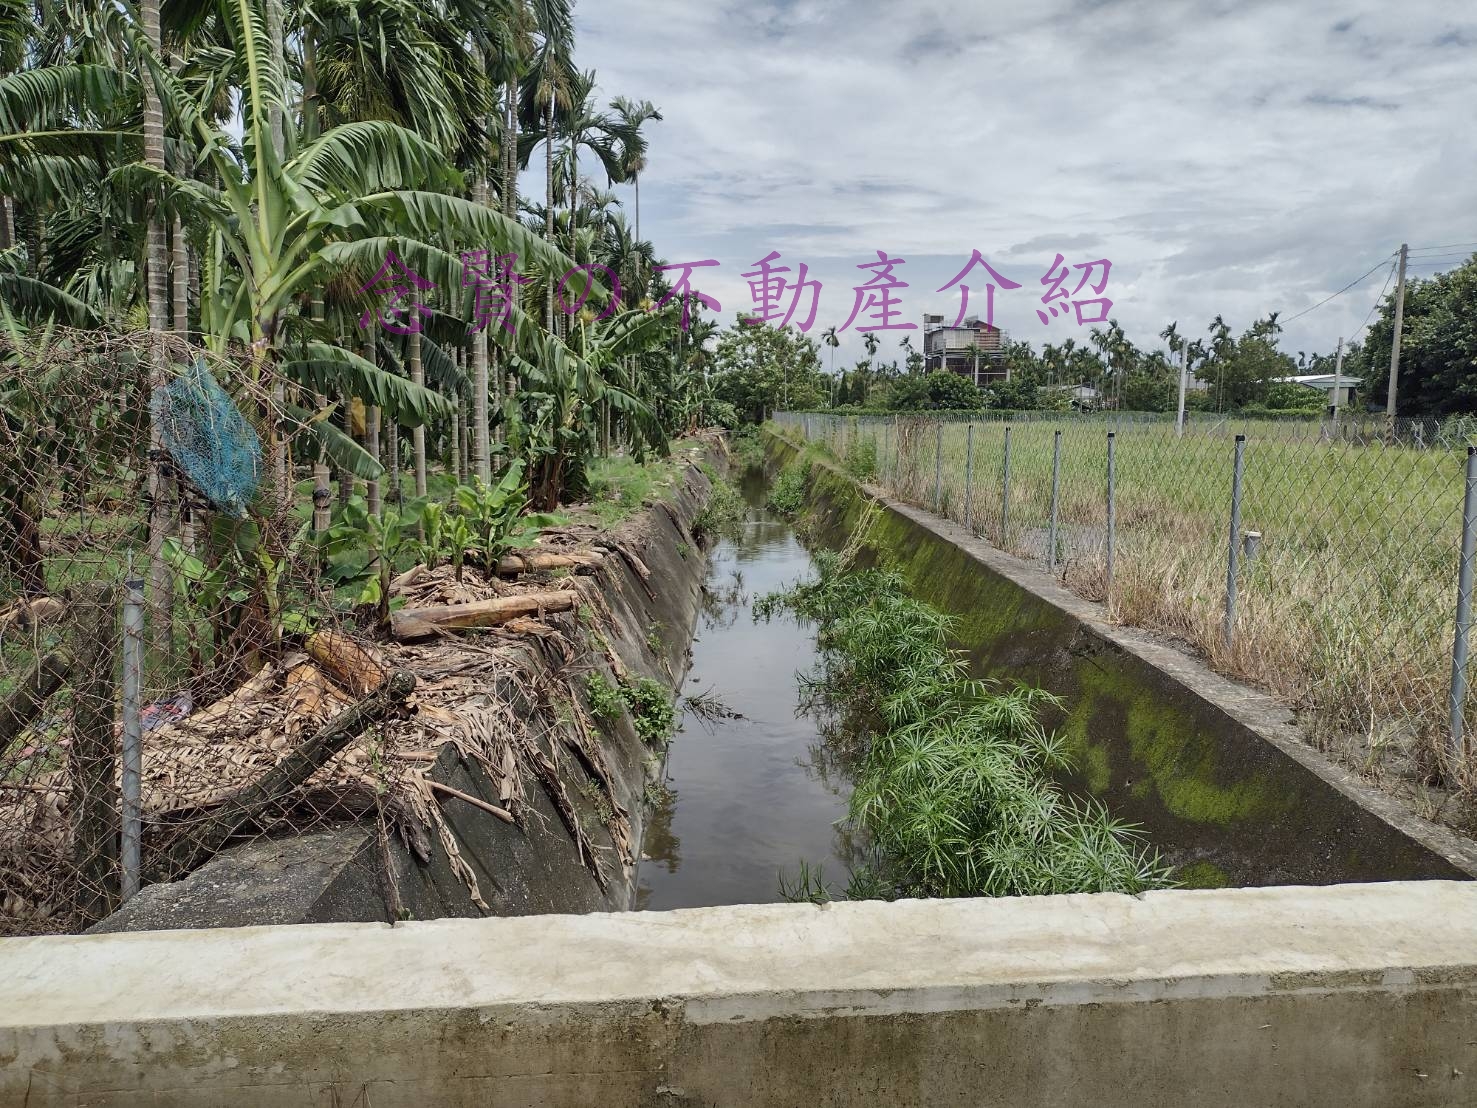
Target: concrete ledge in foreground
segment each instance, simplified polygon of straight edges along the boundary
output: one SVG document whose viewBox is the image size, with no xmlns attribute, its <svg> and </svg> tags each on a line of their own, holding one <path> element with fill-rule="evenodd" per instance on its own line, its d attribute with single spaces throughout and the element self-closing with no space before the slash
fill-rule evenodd
<svg viewBox="0 0 1477 1108">
<path fill-rule="evenodd" d="M 1477 883 L 1414 882 L 1001 900 L 751 906 L 670 912 L 303 926 L 0 940 L 0 1105 L 226 1105 L 323 1106 L 536 1105 L 915 1105 L 1247 1108 L 1272 1105 L 1389 1108 L 1477 1103 Z"/>
</svg>

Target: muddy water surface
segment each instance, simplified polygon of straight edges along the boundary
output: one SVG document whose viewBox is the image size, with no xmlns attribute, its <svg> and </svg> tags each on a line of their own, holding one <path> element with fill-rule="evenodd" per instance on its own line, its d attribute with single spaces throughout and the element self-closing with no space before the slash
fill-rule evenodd
<svg viewBox="0 0 1477 1108">
<path fill-rule="evenodd" d="M 638 908 L 657 909 L 781 901 L 779 873 L 796 878 L 801 861 L 821 866 L 827 882 L 841 889 L 847 884 L 849 839 L 839 827 L 852 787 L 828 759 L 813 717 L 797 714 L 797 672 L 809 671 L 815 663 L 814 629 L 785 616 L 755 623 L 751 605 L 758 598 L 810 574 L 810 557 L 783 519 L 758 506 L 751 507 L 738 538 L 721 540 L 711 554 L 705 603 L 683 696 L 710 694 L 739 717 L 713 720 L 687 709 L 668 753 L 668 793 L 648 823 L 638 881 Z M 754 484 L 744 490 L 752 503 L 760 502 L 763 489 Z"/>
</svg>

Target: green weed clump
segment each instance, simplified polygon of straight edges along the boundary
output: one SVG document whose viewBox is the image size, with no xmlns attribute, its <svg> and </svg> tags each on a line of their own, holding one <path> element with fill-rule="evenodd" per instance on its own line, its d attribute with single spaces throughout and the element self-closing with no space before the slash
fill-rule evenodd
<svg viewBox="0 0 1477 1108">
<path fill-rule="evenodd" d="M 732 435 L 729 443 L 732 468 L 737 474 L 752 469 L 762 468 L 766 461 L 764 445 L 761 439 L 759 430 L 753 426 Z"/>
<path fill-rule="evenodd" d="M 1169 869 L 1143 847 L 1137 829 L 1112 819 L 1101 805 L 1064 796 L 1050 775 L 1069 765 L 1061 739 L 1043 730 L 1038 713 L 1058 701 L 1049 692 L 1020 686 L 1005 691 L 968 677 L 964 657 L 948 645 L 949 617 L 906 595 L 900 575 L 878 570 L 849 572 L 836 554 L 818 556 L 818 578 L 761 599 L 755 610 L 763 619 L 783 609 L 817 622 L 822 661 L 819 672 L 804 680 L 811 707 L 843 716 L 861 732 L 849 818 L 871 843 L 875 868 L 852 883 L 862 895 L 945 897 L 1023 895 L 1110 891 L 1133 893 L 1171 885 Z M 819 883 L 801 877 L 802 893 L 811 900 Z"/>
<path fill-rule="evenodd" d="M 846 472 L 856 479 L 862 481 L 871 481 L 877 476 L 878 470 L 877 444 L 873 439 L 854 439 L 846 449 L 843 464 Z"/>
<path fill-rule="evenodd" d="M 649 678 L 638 678 L 622 687 L 622 694 L 631 713 L 637 734 L 648 744 L 657 745 L 665 743 L 673 731 L 676 721 L 676 710 L 667 689 L 658 682 Z"/>
<path fill-rule="evenodd" d="M 767 499 L 767 506 L 776 513 L 789 517 L 797 516 L 804 506 L 807 493 L 809 474 L 807 468 L 799 465 L 785 468 L 778 476 L 771 486 Z"/>
<path fill-rule="evenodd" d="M 587 679 L 586 686 L 587 698 L 591 711 L 596 718 L 607 723 L 617 720 L 626 706 L 618 687 L 602 675 L 597 673 L 591 673 Z"/>
</svg>

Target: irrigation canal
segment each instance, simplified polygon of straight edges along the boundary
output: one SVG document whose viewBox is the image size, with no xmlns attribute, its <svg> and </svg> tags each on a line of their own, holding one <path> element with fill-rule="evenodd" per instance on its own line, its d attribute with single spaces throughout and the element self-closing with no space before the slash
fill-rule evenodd
<svg viewBox="0 0 1477 1108">
<path fill-rule="evenodd" d="M 737 539 L 723 538 L 710 554 L 705 599 L 683 697 L 710 694 L 738 718 L 718 718 L 686 708 L 668 757 L 667 788 L 647 827 L 638 879 L 638 908 L 659 909 L 781 901 L 780 872 L 795 879 L 802 862 L 821 867 L 825 880 L 835 888 L 846 887 L 850 839 L 838 822 L 844 815 L 852 787 L 828 754 L 815 718 L 800 711 L 796 673 L 810 670 L 816 659 L 814 629 L 784 614 L 767 623 L 753 620 L 754 601 L 809 574 L 812 560 L 786 521 L 762 506 L 766 487 L 757 471 L 743 482 L 748 511 Z"/>
</svg>

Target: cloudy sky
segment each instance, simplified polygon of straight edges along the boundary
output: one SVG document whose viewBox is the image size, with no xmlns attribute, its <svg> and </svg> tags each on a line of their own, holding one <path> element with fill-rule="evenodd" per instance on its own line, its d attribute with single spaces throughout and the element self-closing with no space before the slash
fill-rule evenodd
<svg viewBox="0 0 1477 1108">
<path fill-rule="evenodd" d="M 1364 274 L 1399 248 L 1477 243 L 1477 4 L 1410 0 L 1401 3 L 1087 0 L 581 0 L 577 8 L 579 64 L 597 69 L 603 92 L 655 101 L 666 120 L 651 126 L 650 168 L 641 181 L 642 231 L 670 261 L 717 258 L 722 268 L 700 286 L 722 300 L 724 321 L 752 305 L 743 274 L 771 250 L 809 266 L 825 285 L 815 329 L 844 322 L 878 249 L 902 257 L 903 307 L 912 321 L 928 310 L 955 316 L 959 292 L 938 293 L 977 249 L 1021 289 L 996 295 L 996 323 L 1035 343 L 1087 336 L 1074 320 L 1039 323 L 1040 280 L 1059 251 L 1069 264 L 1108 258 L 1113 314 L 1140 345 L 1153 345 L 1167 321 L 1198 334 L 1221 312 L 1238 330 L 1272 309 L 1290 317 Z M 1286 326 L 1286 350 L 1331 350 L 1340 334 L 1357 335 L 1388 273 L 1384 266 L 1357 288 Z M 1432 250 L 1411 271 L 1426 275 L 1455 260 Z M 901 331 L 879 336 L 894 354 Z M 840 356 L 860 349 L 854 332 Z"/>
</svg>

